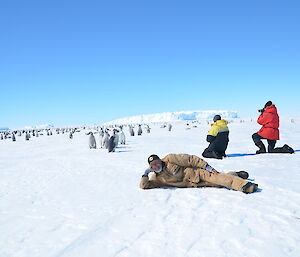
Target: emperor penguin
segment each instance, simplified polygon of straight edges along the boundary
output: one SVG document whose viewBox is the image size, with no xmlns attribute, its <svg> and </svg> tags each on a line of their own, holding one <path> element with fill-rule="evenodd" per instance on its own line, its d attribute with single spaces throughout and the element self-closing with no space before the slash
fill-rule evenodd
<svg viewBox="0 0 300 257">
<path fill-rule="evenodd" d="M 119 143 L 119 139 L 118 130 L 116 129 L 114 129 L 113 132 L 114 139 L 115 147 L 117 147 Z"/>
<path fill-rule="evenodd" d="M 129 131 L 131 136 L 134 136 L 134 131 L 132 125 L 129 126 Z"/>
<path fill-rule="evenodd" d="M 120 144 L 125 145 L 125 135 L 122 129 L 121 128 L 121 132 L 119 134 L 119 138 Z"/>
<path fill-rule="evenodd" d="M 142 135 L 142 130 L 141 125 L 138 125 L 138 133 L 137 131 L 138 135 L 138 136 Z"/>
<path fill-rule="evenodd" d="M 102 142 L 102 148 L 103 148 L 107 149 L 108 147 L 109 138 L 110 136 L 108 132 L 106 131 L 108 130 L 105 130 Z"/>
<path fill-rule="evenodd" d="M 12 141 L 16 141 L 15 135 L 16 134 L 12 133 Z"/>
<path fill-rule="evenodd" d="M 103 148 L 103 143 L 104 133 L 103 128 L 101 128 L 99 133 L 99 137 L 100 147 Z"/>
<path fill-rule="evenodd" d="M 150 133 L 150 129 L 149 125 L 147 125 L 146 132 L 149 133 Z"/>
<path fill-rule="evenodd" d="M 1 132 L 1 135 L 0 139 L 3 140 L 3 134 Z"/>
<path fill-rule="evenodd" d="M 96 149 L 96 141 L 94 136 L 92 132 L 90 132 L 86 134 L 89 135 L 89 148 L 92 149 Z"/>
<path fill-rule="evenodd" d="M 71 140 L 73 138 L 73 134 L 74 133 L 70 132 L 69 137 Z"/>
<path fill-rule="evenodd" d="M 115 152 L 116 145 L 115 140 L 115 138 L 116 134 L 113 134 L 110 138 L 108 142 L 108 152 Z"/>
<path fill-rule="evenodd" d="M 25 140 L 29 140 L 29 136 L 30 137 L 28 132 L 26 132 L 25 136 Z"/>
<path fill-rule="evenodd" d="M 171 131 L 172 130 L 172 126 L 169 122 L 168 127 L 168 131 Z"/>
</svg>

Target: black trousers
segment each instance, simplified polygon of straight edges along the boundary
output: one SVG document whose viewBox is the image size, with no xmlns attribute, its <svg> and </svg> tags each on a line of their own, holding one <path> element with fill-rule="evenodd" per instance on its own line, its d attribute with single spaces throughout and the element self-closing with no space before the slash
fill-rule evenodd
<svg viewBox="0 0 300 257">
<path fill-rule="evenodd" d="M 257 133 L 254 133 L 252 136 L 253 142 L 254 140 L 255 145 L 261 149 L 266 149 L 264 143 L 260 140 L 265 139 L 266 139 L 268 143 L 268 152 L 272 152 L 274 149 L 276 142 L 276 140 L 270 140 L 265 138 L 261 136 Z"/>
<path fill-rule="evenodd" d="M 211 150 L 209 147 L 205 149 L 202 154 L 203 157 L 210 158 L 223 159 L 221 158 L 226 157 L 225 151 L 219 152 L 215 150 Z"/>
</svg>

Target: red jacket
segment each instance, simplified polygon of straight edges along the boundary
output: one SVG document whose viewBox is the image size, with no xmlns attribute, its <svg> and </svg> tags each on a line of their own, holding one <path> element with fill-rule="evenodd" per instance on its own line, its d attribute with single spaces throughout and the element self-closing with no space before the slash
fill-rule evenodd
<svg viewBox="0 0 300 257">
<path fill-rule="evenodd" d="M 271 106 L 266 107 L 264 112 L 258 118 L 257 122 L 261 125 L 263 126 L 258 132 L 259 135 L 267 139 L 272 140 L 279 140 L 279 117 L 275 105 L 271 105 Z"/>
</svg>

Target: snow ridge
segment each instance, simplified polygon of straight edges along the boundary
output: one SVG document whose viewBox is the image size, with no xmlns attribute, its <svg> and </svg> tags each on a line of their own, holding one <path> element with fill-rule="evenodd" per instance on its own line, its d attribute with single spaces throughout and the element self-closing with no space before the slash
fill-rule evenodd
<svg viewBox="0 0 300 257">
<path fill-rule="evenodd" d="M 211 119 L 217 114 L 221 115 L 221 117 L 225 119 L 232 118 L 238 118 L 238 115 L 236 111 L 220 110 L 208 110 L 204 111 L 188 111 L 172 112 L 168 112 L 152 114 L 146 114 L 135 116 L 127 117 L 110 121 L 103 124 L 127 124 L 142 123 L 163 122 L 167 122 L 187 120 L 192 120 Z"/>
</svg>

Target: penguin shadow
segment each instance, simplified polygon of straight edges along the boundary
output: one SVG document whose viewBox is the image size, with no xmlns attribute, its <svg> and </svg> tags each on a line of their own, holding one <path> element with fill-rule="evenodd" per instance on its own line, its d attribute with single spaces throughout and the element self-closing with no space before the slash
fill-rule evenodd
<svg viewBox="0 0 300 257">
<path fill-rule="evenodd" d="M 125 152 L 132 152 L 132 150 L 126 150 L 124 149 L 129 149 L 132 147 L 125 145 L 121 145 L 123 146 L 118 146 L 115 148 L 115 152 L 120 152 L 118 153 Z M 120 149 L 122 150 L 119 150 Z"/>
<path fill-rule="evenodd" d="M 129 152 L 134 152 L 131 150 L 115 150 L 116 153 Z"/>
<path fill-rule="evenodd" d="M 131 141 L 128 140 L 127 143 L 131 145 L 135 145 L 138 144 L 138 143 Z"/>
<path fill-rule="evenodd" d="M 117 149 L 121 149 L 132 148 L 130 146 L 117 146 Z"/>
</svg>

